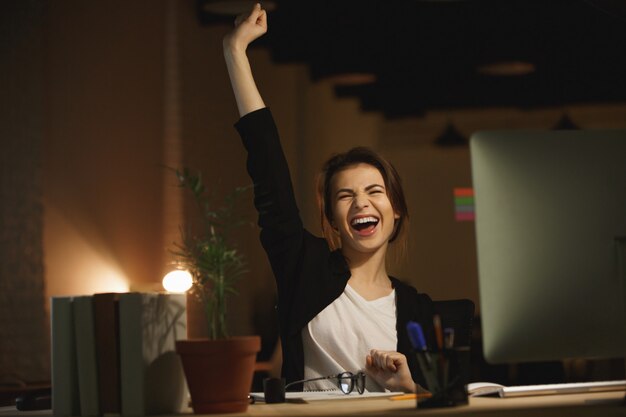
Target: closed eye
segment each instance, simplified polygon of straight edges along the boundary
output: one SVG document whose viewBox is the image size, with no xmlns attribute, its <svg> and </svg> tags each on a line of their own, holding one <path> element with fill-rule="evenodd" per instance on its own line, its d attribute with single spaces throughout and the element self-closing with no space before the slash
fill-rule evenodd
<svg viewBox="0 0 626 417">
<path fill-rule="evenodd" d="M 352 198 L 354 195 L 354 190 L 353 190 L 349 188 L 344 188 L 337 190 L 335 193 L 337 200 L 345 200 L 348 198 Z"/>
<path fill-rule="evenodd" d="M 381 185 L 377 184 L 373 184 L 369 186 L 366 189 L 370 195 L 373 194 L 384 194 L 385 192 L 385 188 Z"/>
</svg>

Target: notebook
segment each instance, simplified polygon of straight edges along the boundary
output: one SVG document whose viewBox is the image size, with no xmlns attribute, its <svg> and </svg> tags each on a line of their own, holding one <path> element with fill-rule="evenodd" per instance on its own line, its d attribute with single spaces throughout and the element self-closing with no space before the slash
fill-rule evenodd
<svg viewBox="0 0 626 417">
<path fill-rule="evenodd" d="M 468 384 L 467 389 L 469 396 L 498 396 L 502 398 L 511 397 L 549 395 L 613 391 L 621 391 L 626 390 L 626 380 L 618 380 L 616 381 L 606 381 L 573 383 L 551 384 L 515 386 L 508 387 L 499 384 L 484 382 L 476 382 Z"/>
</svg>

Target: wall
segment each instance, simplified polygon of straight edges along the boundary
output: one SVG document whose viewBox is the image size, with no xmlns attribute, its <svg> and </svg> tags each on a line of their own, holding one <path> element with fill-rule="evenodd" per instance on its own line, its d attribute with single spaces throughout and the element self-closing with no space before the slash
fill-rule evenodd
<svg viewBox="0 0 626 417">
<path fill-rule="evenodd" d="M 42 236 L 43 228 L 41 149 L 43 138 L 43 78 L 40 70 L 43 60 L 43 37 L 42 24 L 44 13 L 43 3 L 35 0 L 18 2 L 0 2 L 0 112 L 0 385 L 19 386 L 27 382 L 47 379 L 49 374 L 47 320 L 44 308 L 44 266 Z"/>
<path fill-rule="evenodd" d="M 47 87 L 46 128 L 44 155 L 45 240 L 48 296 L 128 289 L 130 283 L 147 283 L 160 279 L 162 258 L 161 241 L 162 186 L 163 46 L 164 7 L 162 1 L 116 1 L 100 3 L 65 0 L 50 3 L 48 9 L 46 82 Z"/>
</svg>

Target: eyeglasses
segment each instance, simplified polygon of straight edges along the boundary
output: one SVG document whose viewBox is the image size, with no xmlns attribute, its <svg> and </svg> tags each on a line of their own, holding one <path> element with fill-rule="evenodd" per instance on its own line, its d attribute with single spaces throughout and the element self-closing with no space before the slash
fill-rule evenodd
<svg viewBox="0 0 626 417">
<path fill-rule="evenodd" d="M 366 376 L 364 372 L 358 372 L 356 375 L 351 372 L 343 372 L 338 374 L 296 381 L 291 382 L 285 385 L 285 389 L 293 385 L 303 383 L 322 380 L 332 380 L 344 394 L 350 394 L 355 388 L 359 394 L 363 394 L 365 389 L 365 380 Z"/>
</svg>

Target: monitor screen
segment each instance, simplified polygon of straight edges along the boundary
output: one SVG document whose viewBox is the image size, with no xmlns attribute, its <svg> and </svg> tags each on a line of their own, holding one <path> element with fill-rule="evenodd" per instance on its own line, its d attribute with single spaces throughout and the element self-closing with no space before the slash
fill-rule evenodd
<svg viewBox="0 0 626 417">
<path fill-rule="evenodd" d="M 557 131 L 502 131 L 480 132 L 472 136 L 470 146 L 475 203 L 480 302 L 485 358 L 492 363 L 528 362 L 576 358 L 614 358 L 626 356 L 626 130 Z"/>
</svg>

